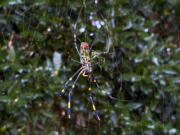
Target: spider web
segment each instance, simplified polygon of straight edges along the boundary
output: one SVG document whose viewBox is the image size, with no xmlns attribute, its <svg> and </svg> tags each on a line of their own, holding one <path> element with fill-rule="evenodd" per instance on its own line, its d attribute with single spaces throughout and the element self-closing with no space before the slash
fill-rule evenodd
<svg viewBox="0 0 180 135">
<path fill-rule="evenodd" d="M 114 43 L 111 28 L 114 28 L 113 10 L 106 13 L 102 13 L 102 8 L 98 5 L 100 1 L 94 0 L 90 1 L 81 1 L 83 5 L 73 5 L 73 1 L 67 1 L 67 3 L 71 3 L 72 7 L 67 8 L 68 10 L 61 11 L 57 3 L 57 11 L 61 14 L 65 14 L 68 16 L 65 19 L 69 28 L 68 32 L 70 33 L 71 43 L 69 43 L 66 50 L 70 50 L 75 54 L 75 46 L 73 46 L 73 34 L 76 34 L 78 47 L 81 42 L 88 42 L 92 47 L 94 51 L 98 50 L 106 59 L 105 65 L 109 62 L 114 62 L 115 63 L 119 62 L 119 58 L 121 59 L 120 61 L 123 62 L 123 57 L 117 57 L 113 43 Z M 102 122 L 97 122 L 94 117 L 92 112 L 90 100 L 86 101 L 89 97 L 87 92 L 84 92 L 83 96 L 84 100 L 84 104 L 79 103 L 78 99 L 73 97 L 78 95 L 75 93 L 82 91 L 76 89 L 73 94 L 72 101 L 73 106 L 72 111 L 72 116 L 76 115 L 73 112 L 81 110 L 85 110 L 83 113 L 87 115 L 77 115 L 76 122 L 75 126 L 72 125 L 70 126 L 72 130 L 76 130 L 77 127 L 86 132 L 85 134 L 92 134 L 92 129 L 97 126 L 99 127 L 93 132 L 109 134 L 113 134 L 117 129 L 120 134 L 130 134 L 128 127 L 121 127 L 117 117 L 119 114 L 113 109 L 123 104 L 134 102 L 131 100 L 121 101 L 121 96 L 116 96 L 120 101 L 116 100 L 112 100 L 108 99 L 103 96 L 99 95 L 100 94 L 95 86 L 93 88 L 95 92 L 94 97 L 95 102 L 98 111 L 103 120 Z M 121 95 L 123 89 L 122 76 L 120 73 L 120 84 L 118 90 L 115 94 L 113 94 L 114 89 L 112 80 L 111 82 L 109 78 L 113 79 L 107 74 L 109 71 L 102 66 L 102 68 L 100 64 L 94 72 L 100 72 L 95 74 L 96 79 L 97 77 L 98 82 L 102 88 L 108 91 L 114 95 Z M 57 63 L 61 60 L 61 53 L 55 51 L 53 58 L 54 67 L 49 58 L 47 61 L 47 66 L 46 70 L 52 71 L 52 76 L 56 76 L 58 70 L 60 70 L 61 63 Z M 50 23 L 49 26 L 42 30 L 45 36 L 59 28 L 61 24 L 56 23 L 55 25 Z M 31 13 L 33 8 L 40 5 L 32 5 L 22 13 L 26 16 L 30 16 L 36 20 L 37 16 L 33 13 Z M 88 88 L 86 83 L 82 78 L 77 85 L 78 89 L 83 89 L 83 91 Z M 42 26 L 38 22 L 37 25 L 32 27 L 30 24 L 27 27 L 25 24 L 23 29 L 29 31 L 37 29 Z M 60 99 L 61 105 L 66 108 L 66 102 L 67 96 L 65 96 Z M 32 36 L 34 37 L 38 36 L 38 33 L 32 31 Z M 46 16 L 48 11 L 44 11 L 43 15 Z M 77 54 L 70 57 L 74 57 L 78 60 Z M 42 67 L 37 67 L 36 70 L 40 71 Z M 71 63 L 65 67 L 71 68 Z M 92 11 L 88 12 L 88 8 L 92 8 Z M 69 71 L 73 71 L 67 68 L 63 70 Z M 101 73 L 104 71 L 106 74 L 102 76 Z M 104 84 L 101 80 L 105 79 Z M 43 57 L 44 57 L 44 54 L 39 54 Z M 111 63 L 109 63 L 108 69 L 110 67 Z M 72 122 L 74 120 L 66 120 Z M 92 29 L 88 27 L 93 27 L 93 31 Z M 121 72 L 118 68 L 117 71 Z M 106 18 L 112 18 L 108 20 Z M 34 20 L 28 20 L 33 22 Z M 85 86 L 81 86 L 82 83 Z M 65 100 L 63 102 L 62 98 Z M 33 53 L 28 55 L 32 55 Z M 62 86 L 64 82 L 63 80 Z M 103 104 L 107 104 L 106 106 Z"/>
<path fill-rule="evenodd" d="M 58 13 L 54 16 L 60 16 L 59 23 L 51 21 L 43 27 L 41 23 L 36 23 L 36 18 L 40 17 L 35 15 L 31 9 L 37 7 L 41 7 L 41 5 L 36 4 L 31 6 L 21 14 L 24 17 L 29 16 L 34 17 L 31 21 L 35 21 L 33 27 L 30 25 L 27 26 L 23 24 L 24 28 L 28 31 L 34 29 L 40 29 L 44 36 L 50 39 L 46 42 L 52 42 L 47 45 L 41 44 L 37 52 L 31 51 L 31 47 L 27 47 L 23 41 L 24 49 L 29 49 L 28 53 L 23 55 L 31 57 L 39 53 L 40 57 L 46 61 L 44 65 L 42 61 L 42 66 L 38 66 L 35 70 L 40 72 L 44 68 L 46 70 L 51 72 L 51 77 L 54 78 L 52 82 L 56 87 L 52 93 L 54 94 L 64 83 L 74 72 L 78 68 L 78 64 L 73 64 L 73 62 L 68 59 L 70 57 L 78 61 L 78 55 L 76 52 L 73 42 L 75 42 L 73 38 L 74 33 L 77 37 L 77 41 L 78 49 L 81 42 L 89 42 L 93 50 L 98 51 L 105 59 L 105 63 L 96 67 L 94 73 L 96 80 L 98 80 L 99 86 L 111 93 L 115 97 L 119 100 L 111 100 L 101 95 L 97 88 L 93 85 L 94 99 L 97 110 L 102 118 L 102 122 L 96 121 L 93 115 L 87 91 L 88 87 L 88 84 L 84 78 L 80 78 L 72 97 L 72 114 L 74 118 L 70 119 L 71 120 L 66 119 L 67 99 L 67 95 L 58 98 L 59 111 L 63 117 L 57 127 L 57 131 L 67 133 L 68 135 L 68 130 L 72 130 L 76 133 L 89 134 L 95 133 L 100 134 L 115 134 L 130 135 L 134 133 L 131 127 L 134 125 L 129 125 L 132 121 L 129 116 L 128 107 L 132 105 L 135 108 L 139 108 L 139 104 L 136 102 L 143 102 L 144 105 L 147 101 L 143 94 L 139 96 L 144 99 L 141 101 L 137 101 L 135 91 L 128 91 L 130 88 L 130 83 L 124 79 L 122 67 L 120 69 L 118 65 L 124 64 L 126 57 L 123 53 L 118 53 L 117 49 L 120 49 L 116 46 L 115 48 L 116 41 L 116 37 L 113 36 L 113 31 L 111 30 L 115 28 L 115 17 L 113 8 L 105 12 L 103 10 L 103 2 L 96 0 L 82 0 L 80 5 L 73 1 L 67 0 L 67 6 L 69 3 L 69 7 L 61 8 L 61 5 L 57 4 L 53 5 Z M 118 85 L 115 87 L 114 79 L 111 74 L 113 68 L 117 72 L 117 76 L 119 76 Z M 38 32 L 32 31 L 32 36 L 37 38 L 29 42 L 33 44 L 39 44 L 42 42 L 33 41 L 41 37 Z M 56 48 L 48 53 L 44 53 L 47 48 L 47 50 L 52 47 Z M 50 11 L 44 9 L 43 16 L 46 16 Z M 143 125 L 139 132 L 142 134 L 144 130 Z M 11 56 L 13 60 L 13 50 L 11 50 Z M 60 119 L 52 119 L 57 122 Z M 22 33 L 27 36 L 28 36 L 28 33 Z M 53 42 L 50 38 L 56 39 Z M 58 42 L 58 40 L 62 40 L 64 42 Z M 54 45 L 60 44 L 58 46 L 53 46 Z M 8 38 L 4 37 L 2 38 L 6 39 Z M 49 77 L 47 80 L 51 80 Z M 67 43 L 65 43 L 67 39 Z"/>
</svg>

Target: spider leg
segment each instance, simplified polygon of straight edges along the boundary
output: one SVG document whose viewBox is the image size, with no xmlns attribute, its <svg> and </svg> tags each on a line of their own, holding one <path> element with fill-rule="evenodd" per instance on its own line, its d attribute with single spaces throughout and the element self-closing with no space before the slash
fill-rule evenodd
<svg viewBox="0 0 180 135">
<path fill-rule="evenodd" d="M 89 96 L 92 106 L 93 111 L 96 118 L 100 121 L 101 120 L 99 116 L 97 110 L 96 112 L 96 107 L 93 100 L 91 89 L 92 89 L 91 86 L 91 80 L 90 83 L 90 87 L 88 88 L 89 92 Z"/>
<path fill-rule="evenodd" d="M 74 41 L 74 45 L 79 56 L 81 59 L 81 56 L 77 46 L 77 35 L 75 33 L 75 32 L 74 32 L 73 37 Z M 76 27 L 76 24 L 72 25 L 73 29 L 75 31 Z"/>
<path fill-rule="evenodd" d="M 83 75 L 83 77 L 88 77 L 90 75 L 86 75 L 85 72 L 81 75 Z"/>
<path fill-rule="evenodd" d="M 82 69 L 81 71 L 78 75 L 73 84 L 69 92 L 68 97 L 68 109 L 67 110 L 68 118 L 71 118 L 71 96 L 77 82 L 80 76 L 84 71 Z"/>
<path fill-rule="evenodd" d="M 107 96 L 111 99 L 115 98 L 111 96 L 110 93 L 107 92 L 101 88 L 100 88 L 98 83 L 96 79 L 95 80 L 93 74 L 90 79 L 91 79 L 91 82 L 95 83 L 95 84 L 98 89 L 99 91 L 100 89 L 100 91 L 103 95 Z"/>
<path fill-rule="evenodd" d="M 68 80 L 67 82 L 66 80 L 66 82 L 63 89 L 59 92 L 58 93 L 59 95 L 63 95 L 64 94 L 66 89 L 67 89 L 68 85 L 72 80 L 80 71 L 82 68 L 79 68 Z"/>
<path fill-rule="evenodd" d="M 106 91 L 99 87 L 99 85 L 96 79 L 95 80 L 93 74 L 90 79 L 91 79 L 91 82 L 95 83 L 96 86 L 101 93 L 102 95 L 106 96 L 112 100 L 125 101 L 130 101 L 128 100 L 121 100 L 112 96 L 109 92 Z"/>
<path fill-rule="evenodd" d="M 70 58 L 70 60 L 77 63 L 82 64 L 82 63 L 77 60 L 76 60 L 72 58 Z"/>
</svg>

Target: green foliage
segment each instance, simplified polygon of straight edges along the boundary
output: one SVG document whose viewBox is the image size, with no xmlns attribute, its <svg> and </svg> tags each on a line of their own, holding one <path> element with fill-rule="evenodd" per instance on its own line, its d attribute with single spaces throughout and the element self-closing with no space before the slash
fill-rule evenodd
<svg viewBox="0 0 180 135">
<path fill-rule="evenodd" d="M 179 111 L 180 103 L 180 60 L 179 27 L 178 19 L 180 4 L 177 0 L 114 0 L 98 0 L 96 5 L 94 0 L 69 0 L 65 1 L 51 0 L 47 1 L 41 0 L 1 0 L 0 5 L 0 134 L 7 135 L 36 135 L 43 134 L 47 135 L 98 134 L 110 134 L 117 135 L 121 134 L 136 135 L 174 135 L 179 133 L 180 121 Z M 73 34 L 77 33 L 78 43 L 85 41 L 93 44 L 93 50 L 97 50 L 101 56 L 104 63 L 94 68 L 94 73 L 101 87 L 110 92 L 115 97 L 123 101 L 111 100 L 101 95 L 96 87 L 93 87 L 94 97 L 96 105 L 102 120 L 101 124 L 93 117 L 88 95 L 88 84 L 84 78 L 80 78 L 73 94 L 72 101 L 72 120 L 67 119 L 66 113 L 67 95 L 60 97 L 57 93 L 63 86 L 65 82 L 80 66 L 76 63 L 70 61 L 70 57 L 74 59 L 79 59 L 74 47 Z M 73 30 L 73 24 L 77 24 L 76 30 Z"/>
</svg>

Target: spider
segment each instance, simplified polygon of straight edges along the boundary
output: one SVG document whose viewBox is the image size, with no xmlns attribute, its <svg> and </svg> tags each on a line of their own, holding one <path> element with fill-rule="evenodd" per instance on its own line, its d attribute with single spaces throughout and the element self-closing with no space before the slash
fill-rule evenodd
<svg viewBox="0 0 180 135">
<path fill-rule="evenodd" d="M 80 50 L 78 49 L 76 41 L 76 36 L 74 33 L 74 45 L 79 56 L 80 60 L 81 61 L 75 61 L 81 64 L 81 67 L 65 82 L 64 87 L 60 92 L 57 92 L 61 95 L 63 95 L 68 87 L 68 84 L 77 76 L 75 80 L 74 81 L 73 85 L 72 85 L 68 94 L 68 102 L 67 113 L 69 120 L 71 117 L 71 96 L 76 84 L 78 80 L 81 75 L 86 78 L 88 79 L 89 85 L 90 85 L 88 89 L 90 101 L 91 101 L 93 111 L 96 118 L 96 119 L 100 121 L 101 120 L 96 109 L 96 107 L 94 103 L 92 92 L 92 88 L 91 87 L 92 83 L 96 83 L 95 84 L 99 91 L 100 90 L 103 95 L 107 96 L 111 99 L 117 99 L 113 97 L 109 94 L 109 93 L 105 91 L 100 88 L 97 82 L 94 78 L 93 73 L 93 63 L 97 56 L 93 51 L 92 53 L 92 45 L 91 48 L 87 42 L 81 42 L 80 49 Z"/>
</svg>

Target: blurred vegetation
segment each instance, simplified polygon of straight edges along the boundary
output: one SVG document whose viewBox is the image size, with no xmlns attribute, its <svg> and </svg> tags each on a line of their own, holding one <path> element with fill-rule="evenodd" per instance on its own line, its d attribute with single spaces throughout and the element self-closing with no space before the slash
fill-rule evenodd
<svg viewBox="0 0 180 135">
<path fill-rule="evenodd" d="M 180 61 L 180 2 L 177 0 L 64 0 L 1 0 L 0 3 L 0 134 L 5 135 L 62 135 L 85 134 L 95 134 L 99 135 L 106 134 L 118 135 L 122 134 L 133 135 L 176 135 L 180 133 Z M 100 52 L 107 52 L 101 57 L 105 58 L 105 63 L 101 65 L 94 67 L 94 74 L 100 86 L 122 101 L 111 100 L 99 94 L 97 88 L 93 87 L 96 105 L 103 123 L 99 123 L 93 116 L 87 90 L 89 85 L 82 76 L 78 82 L 72 97 L 72 119 L 68 120 L 66 115 L 67 103 L 67 95 L 60 97 L 57 93 L 63 86 L 65 82 L 81 65 L 70 60 L 72 58 L 78 60 L 78 56 L 74 47 L 73 34 L 77 34 L 77 44 L 80 45 L 80 42 L 86 41 L 93 45 L 93 50 Z M 72 29 L 75 23 L 77 25 L 76 30 Z"/>
</svg>

